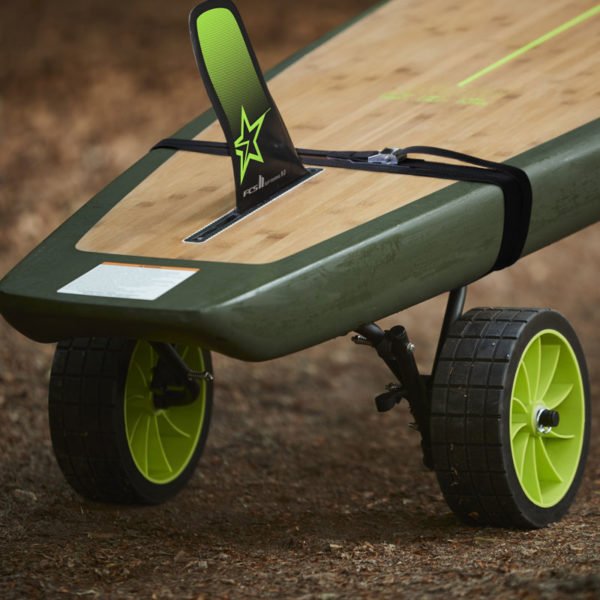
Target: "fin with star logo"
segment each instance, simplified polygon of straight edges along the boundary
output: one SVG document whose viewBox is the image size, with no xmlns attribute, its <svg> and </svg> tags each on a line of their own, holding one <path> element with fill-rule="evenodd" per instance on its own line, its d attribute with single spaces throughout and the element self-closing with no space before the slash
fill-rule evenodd
<svg viewBox="0 0 600 600">
<path fill-rule="evenodd" d="M 193 9 L 190 15 L 190 31 L 197 64 L 209 96 L 224 132 L 232 159 L 236 188 L 236 203 L 238 212 L 245 213 L 281 193 L 309 175 L 298 155 L 281 116 L 268 89 L 240 15 L 235 6 L 230 0 L 207 0 Z"/>
</svg>

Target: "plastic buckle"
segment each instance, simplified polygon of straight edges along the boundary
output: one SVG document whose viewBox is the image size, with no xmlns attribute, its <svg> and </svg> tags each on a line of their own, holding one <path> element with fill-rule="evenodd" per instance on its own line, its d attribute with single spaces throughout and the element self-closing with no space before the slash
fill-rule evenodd
<svg viewBox="0 0 600 600">
<path fill-rule="evenodd" d="M 402 148 L 385 148 L 380 152 L 368 157 L 368 163 L 386 165 L 397 165 L 403 160 L 407 158 L 407 154 Z"/>
</svg>

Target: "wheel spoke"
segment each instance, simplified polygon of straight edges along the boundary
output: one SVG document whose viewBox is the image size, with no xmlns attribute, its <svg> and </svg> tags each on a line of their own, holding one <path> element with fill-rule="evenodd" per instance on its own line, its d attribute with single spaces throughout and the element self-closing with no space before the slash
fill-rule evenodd
<svg viewBox="0 0 600 600">
<path fill-rule="evenodd" d="M 153 368 L 154 368 L 157 361 L 157 354 L 151 344 L 147 344 L 149 351 L 148 353 L 149 363 L 147 371 L 149 373 L 153 373 Z"/>
<path fill-rule="evenodd" d="M 190 434 L 184 431 L 176 425 L 175 424 L 167 414 L 166 412 L 162 412 L 158 414 L 160 414 L 177 435 L 187 438 L 189 438 L 192 436 Z"/>
<path fill-rule="evenodd" d="M 514 439 L 522 429 L 526 426 L 526 422 L 522 422 L 514 423 L 514 421 L 511 425 L 511 440 L 515 440 Z"/>
<path fill-rule="evenodd" d="M 136 362 L 134 366 L 138 374 L 142 381 L 145 388 L 149 388 L 148 380 L 147 379 L 146 374 L 143 368 Z"/>
<path fill-rule="evenodd" d="M 153 440 L 153 444 L 158 450 L 158 456 L 152 456 L 158 460 L 159 457 L 166 466 L 169 472 L 172 472 L 173 470 L 167 456 L 162 442 L 161 435 L 158 425 L 158 421 L 156 415 L 152 419 L 152 434 L 151 439 Z"/>
<path fill-rule="evenodd" d="M 133 444 L 134 439 L 141 421 L 145 415 L 142 411 L 136 419 L 131 431 L 130 435 L 128 436 L 128 440 L 130 444 Z"/>
<path fill-rule="evenodd" d="M 512 442 L 512 446 L 516 470 L 519 477 L 522 477 L 525 458 L 530 436 L 528 432 L 524 431 L 520 431 L 518 435 L 516 435 Z"/>
<path fill-rule="evenodd" d="M 542 500 L 542 495 L 537 467 L 536 448 L 534 441 L 529 442 L 526 450 L 522 476 L 526 488 L 530 496 L 541 503 Z"/>
<path fill-rule="evenodd" d="M 545 440 L 569 440 L 574 438 L 575 436 L 572 434 L 563 434 L 559 433 L 554 430 L 551 430 L 551 431 L 545 434 L 544 437 Z"/>
<path fill-rule="evenodd" d="M 537 401 L 538 395 L 541 366 L 541 341 L 538 337 L 528 349 L 523 361 L 526 365 L 530 388 L 530 401 L 533 402 Z"/>
<path fill-rule="evenodd" d="M 511 417 L 511 423 L 512 425 L 523 424 L 527 424 L 530 420 L 529 416 L 523 413 L 518 412 L 518 413 L 513 414 Z"/>
<path fill-rule="evenodd" d="M 532 400 L 529 374 L 524 360 L 519 366 L 515 386 L 514 393 L 519 399 L 525 408 L 525 412 L 527 412 L 527 407 L 531 405 Z"/>
<path fill-rule="evenodd" d="M 529 420 L 529 416 L 527 408 L 525 404 L 517 397 L 513 396 L 512 400 L 511 411 L 511 433 L 513 430 L 513 426 L 519 426 L 512 434 L 513 438 L 520 429 L 527 424 Z"/>
<path fill-rule="evenodd" d="M 513 408 L 517 409 L 517 412 L 525 415 L 529 414 L 526 406 L 520 399 L 515 396 L 514 396 L 512 400 L 513 400 Z"/>
<path fill-rule="evenodd" d="M 569 395 L 573 389 L 573 384 L 558 384 L 556 383 L 551 385 L 547 391 L 543 400 L 545 405 L 549 409 L 553 409 L 558 407 Z"/>
<path fill-rule="evenodd" d="M 149 457 L 149 443 L 150 425 L 151 417 L 148 415 L 146 419 L 146 423 L 144 439 L 144 447 L 143 458 L 144 456 L 143 472 L 147 474 L 148 473 Z"/>
<path fill-rule="evenodd" d="M 561 350 L 559 345 L 548 344 L 543 346 L 543 350 L 541 358 L 541 367 L 539 388 L 537 397 L 542 400 L 555 377 Z"/>
<path fill-rule="evenodd" d="M 147 406 L 147 395 L 141 394 L 127 394 L 127 402 L 129 407 L 137 411 L 142 410 Z"/>
<path fill-rule="evenodd" d="M 553 464 L 545 446 L 543 438 L 539 437 L 535 438 L 536 464 L 538 475 L 540 479 L 558 483 L 562 483 L 563 480 Z"/>
</svg>

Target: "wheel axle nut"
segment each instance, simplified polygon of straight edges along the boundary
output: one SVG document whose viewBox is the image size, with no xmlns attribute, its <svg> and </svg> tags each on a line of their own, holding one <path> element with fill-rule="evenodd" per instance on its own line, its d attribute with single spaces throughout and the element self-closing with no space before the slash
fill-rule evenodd
<svg viewBox="0 0 600 600">
<path fill-rule="evenodd" d="M 547 427 L 549 428 L 558 426 L 560 420 L 559 413 L 554 410 L 544 409 L 539 412 L 538 417 L 538 424 L 543 427 Z"/>
</svg>

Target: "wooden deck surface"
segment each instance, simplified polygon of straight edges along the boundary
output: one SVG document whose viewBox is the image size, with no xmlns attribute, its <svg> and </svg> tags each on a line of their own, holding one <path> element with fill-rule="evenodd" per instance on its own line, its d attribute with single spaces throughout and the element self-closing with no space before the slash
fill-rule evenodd
<svg viewBox="0 0 600 600">
<path fill-rule="evenodd" d="M 392 146 L 437 145 L 500 162 L 600 117 L 600 10 L 591 2 L 578 0 L 479 2 L 425 2 L 418 0 L 394 0 L 312 52 L 268 83 L 297 147 L 354 150 Z M 447 186 L 450 182 L 406 176 L 329 169 L 204 243 L 192 244 L 181 241 L 235 206 L 233 175 L 229 158 L 178 152 L 112 209 L 76 244 L 79 250 L 143 256 L 244 263 L 265 263 L 279 260 Z M 220 140 L 225 139 L 217 122 L 201 133 L 197 139 Z M 199 78 L 198 95 L 204 93 Z"/>
</svg>

